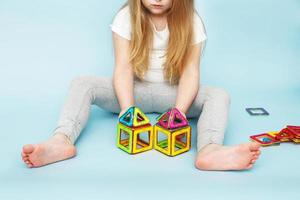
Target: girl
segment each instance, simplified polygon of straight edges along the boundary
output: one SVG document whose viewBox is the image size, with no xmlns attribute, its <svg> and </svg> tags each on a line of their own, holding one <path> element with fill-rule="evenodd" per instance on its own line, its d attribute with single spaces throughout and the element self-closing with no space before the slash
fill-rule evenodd
<svg viewBox="0 0 300 200">
<path fill-rule="evenodd" d="M 121 115 L 130 107 L 135 105 L 142 109 L 145 113 L 160 112 L 172 107 L 178 108 L 186 118 L 199 117 L 197 125 L 198 139 L 197 143 L 198 153 L 195 160 L 195 165 L 198 169 L 207 170 L 241 170 L 251 168 L 260 155 L 259 145 L 255 143 L 248 143 L 230 147 L 222 146 L 224 134 L 226 127 L 230 102 L 228 94 L 223 90 L 211 87 L 199 86 L 199 71 L 200 59 L 206 37 L 204 26 L 194 7 L 194 0 L 128 0 L 127 4 L 116 15 L 111 26 L 113 33 L 115 60 L 113 79 L 108 78 L 91 76 L 83 76 L 76 78 L 72 81 L 69 94 L 67 98 L 56 129 L 53 136 L 46 141 L 39 144 L 31 144 L 23 146 L 22 157 L 28 167 L 37 167 L 76 156 L 75 142 L 88 119 L 91 105 L 94 104 L 111 112 Z"/>
</svg>

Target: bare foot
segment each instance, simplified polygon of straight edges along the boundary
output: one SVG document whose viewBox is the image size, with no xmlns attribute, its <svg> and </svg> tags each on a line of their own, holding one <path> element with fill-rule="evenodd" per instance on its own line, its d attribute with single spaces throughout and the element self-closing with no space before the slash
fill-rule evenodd
<svg viewBox="0 0 300 200">
<path fill-rule="evenodd" d="M 210 144 L 205 147 L 198 153 L 195 164 L 198 169 L 205 170 L 243 170 L 252 168 L 254 164 L 258 158 L 260 154 L 260 144 L 253 142 L 242 144 L 235 146 L 227 147 L 215 144 Z"/>
<path fill-rule="evenodd" d="M 27 166 L 31 168 L 34 167 L 38 167 L 46 165 L 52 163 L 70 158 L 75 156 L 76 154 L 76 149 L 74 145 L 72 145 L 65 135 L 61 134 L 56 134 L 48 140 L 42 143 L 38 144 L 30 144 L 23 146 L 22 157 L 23 161 L 27 164 Z"/>
</svg>

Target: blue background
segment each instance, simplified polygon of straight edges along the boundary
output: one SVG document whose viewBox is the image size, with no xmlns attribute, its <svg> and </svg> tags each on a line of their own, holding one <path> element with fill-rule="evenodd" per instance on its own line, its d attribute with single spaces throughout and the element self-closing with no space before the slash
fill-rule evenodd
<svg viewBox="0 0 300 200">
<path fill-rule="evenodd" d="M 191 121 L 194 128 L 192 150 L 180 156 L 170 158 L 153 150 L 136 156 L 130 156 L 115 147 L 116 116 L 94 106 L 88 124 L 77 144 L 78 154 L 74 159 L 35 169 L 28 169 L 22 162 L 20 155 L 23 144 L 38 142 L 48 138 L 56 125 L 71 79 L 79 75 L 88 74 L 111 76 L 113 69 L 113 60 L 112 39 L 109 27 L 113 17 L 124 2 L 123 0 L 105 1 L 88 0 L 84 1 L 74 0 L 39 0 L 0 0 L 0 90 L 1 98 L 0 109 L 1 131 L 0 199 L 52 199 L 56 198 L 81 199 L 195 199 L 299 199 L 300 172 L 299 145 L 289 144 L 264 148 L 260 159 L 252 170 L 240 172 L 208 172 L 195 170 L 193 163 L 196 153 L 195 128 L 196 120 Z M 300 0 L 254 0 L 250 1 L 226 0 L 196 1 L 197 8 L 205 22 L 209 38 L 201 68 L 201 83 L 224 88 L 231 94 L 232 104 L 228 129 L 226 135 L 225 144 L 231 145 L 248 141 L 249 135 L 270 131 L 280 130 L 289 124 L 300 125 Z M 271 114 L 267 117 L 251 117 L 245 111 L 245 107 L 265 107 Z M 150 119 L 154 122 L 155 115 L 150 115 Z"/>
</svg>

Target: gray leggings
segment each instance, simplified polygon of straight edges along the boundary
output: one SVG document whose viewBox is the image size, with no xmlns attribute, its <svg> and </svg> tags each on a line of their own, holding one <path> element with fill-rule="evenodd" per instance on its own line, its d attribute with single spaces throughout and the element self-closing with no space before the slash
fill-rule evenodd
<svg viewBox="0 0 300 200">
<path fill-rule="evenodd" d="M 82 130 L 85 126 L 90 114 L 91 105 L 94 104 L 105 110 L 115 113 L 120 113 L 120 107 L 113 86 L 112 78 L 91 76 L 79 76 L 72 81 L 69 93 L 66 100 L 57 126 L 53 133 L 64 133 L 71 141 L 74 144 Z M 228 94 L 224 90 L 205 86 L 200 86 L 199 91 L 187 113 L 186 114 L 187 118 L 199 117 L 197 124 L 197 130 L 198 134 L 197 141 L 197 148 L 199 152 L 207 144 L 222 144 L 227 124 L 230 99 Z M 135 106 L 139 107 L 145 113 L 160 113 L 175 105 L 177 90 L 177 86 L 172 86 L 166 83 L 152 83 L 135 80 L 134 85 L 134 92 Z"/>
</svg>

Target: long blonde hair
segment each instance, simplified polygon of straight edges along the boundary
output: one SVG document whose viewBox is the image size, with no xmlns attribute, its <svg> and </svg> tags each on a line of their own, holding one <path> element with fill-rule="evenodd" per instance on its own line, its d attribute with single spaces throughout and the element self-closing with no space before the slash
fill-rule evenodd
<svg viewBox="0 0 300 200">
<path fill-rule="evenodd" d="M 168 45 L 166 53 L 166 60 L 163 66 L 164 70 L 164 78 L 171 84 L 177 84 L 182 73 L 185 65 L 188 50 L 194 36 L 193 28 L 194 12 L 195 12 L 194 5 L 194 0 L 173 0 L 172 5 L 167 15 L 168 27 L 170 32 Z M 149 56 L 153 43 L 153 27 L 150 21 L 149 13 L 144 6 L 141 0 L 129 0 L 123 7 L 129 5 L 131 16 L 131 25 L 132 29 L 130 47 L 130 61 L 132 65 L 135 76 L 141 80 L 143 80 L 144 76 L 148 69 L 149 61 Z"/>
</svg>

